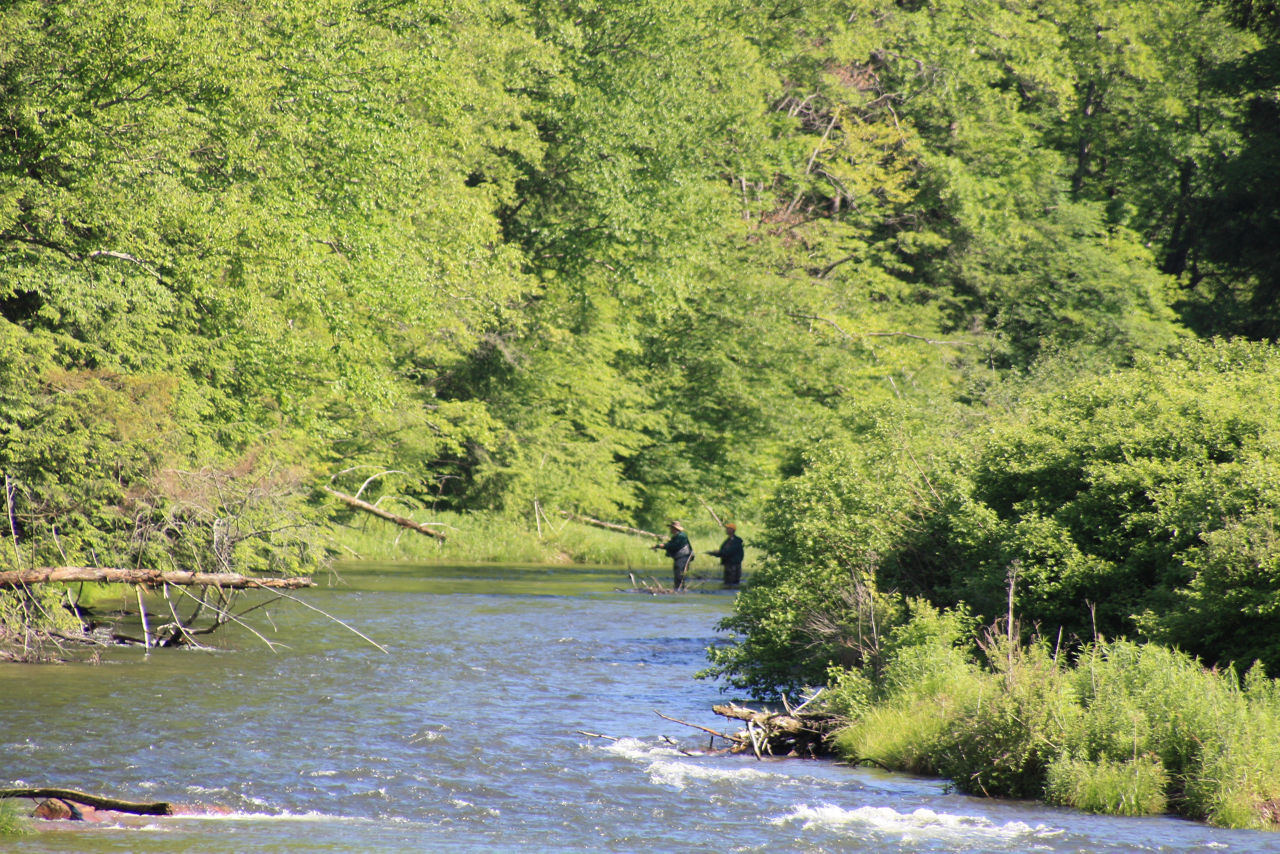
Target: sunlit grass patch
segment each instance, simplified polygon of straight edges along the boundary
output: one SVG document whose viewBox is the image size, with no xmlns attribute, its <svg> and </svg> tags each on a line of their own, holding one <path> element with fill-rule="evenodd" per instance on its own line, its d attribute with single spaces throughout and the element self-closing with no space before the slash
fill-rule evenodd
<svg viewBox="0 0 1280 854">
<path fill-rule="evenodd" d="M 874 764 L 891 770 L 923 775 L 939 773 L 934 747 L 953 722 L 955 718 L 947 713 L 946 704 L 940 705 L 936 696 L 914 697 L 910 701 L 874 706 L 854 723 L 837 734 L 834 740 L 835 750 L 848 761 Z"/>
<path fill-rule="evenodd" d="M 18 803 L 11 800 L 0 800 L 0 838 L 10 838 L 27 835 L 32 832 L 30 820 L 23 813 Z"/>
<path fill-rule="evenodd" d="M 351 524 L 331 526 L 331 544 L 337 558 L 425 563 L 466 563 L 583 564 L 624 567 L 663 578 L 669 573 L 670 562 L 663 553 L 649 548 L 658 540 L 599 528 L 566 520 L 543 523 L 540 528 L 527 528 L 521 520 L 489 513 L 440 512 L 416 515 L 415 519 L 445 534 L 444 542 L 378 519 L 356 519 Z M 698 528 L 689 533 L 698 553 L 720 546 L 720 533 Z M 699 575 L 719 574 L 719 563 L 713 558 L 700 555 L 694 562 L 693 571 Z"/>
<path fill-rule="evenodd" d="M 1163 765 L 1157 757 L 1146 756 L 1123 761 L 1100 760 L 1091 761 L 1060 757 L 1048 765 L 1046 787 L 1046 800 L 1051 803 L 1100 814 L 1131 816 L 1162 814 L 1169 808 L 1165 791 L 1169 779 Z"/>
</svg>

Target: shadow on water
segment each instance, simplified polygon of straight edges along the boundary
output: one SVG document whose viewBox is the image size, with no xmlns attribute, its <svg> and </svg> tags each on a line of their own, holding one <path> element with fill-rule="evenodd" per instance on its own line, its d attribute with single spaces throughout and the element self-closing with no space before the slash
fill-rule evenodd
<svg viewBox="0 0 1280 854">
<path fill-rule="evenodd" d="M 62 785 L 134 799 L 159 799 L 231 810 L 198 818 L 125 819 L 105 827 L 62 824 L 0 846 L 14 852 L 330 851 L 334 852 L 487 851 L 1102 851 L 1277 851 L 1280 840 L 1268 835 L 1225 832 L 1171 819 L 1111 820 L 1026 804 L 977 800 L 952 793 L 946 783 L 816 762 L 691 755 L 708 746 L 706 733 L 661 719 L 655 711 L 715 730 L 727 727 L 709 708 L 724 698 L 715 684 L 695 678 L 733 594 L 649 596 L 630 593 L 626 570 L 603 568 L 344 565 L 305 598 L 384 645 L 386 654 L 308 609 L 281 602 L 260 613 L 257 628 L 285 647 L 273 653 L 246 631 L 229 634 L 220 652 L 115 650 L 102 666 L 0 668 L 0 756 L 4 757 L 3 785 Z"/>
</svg>

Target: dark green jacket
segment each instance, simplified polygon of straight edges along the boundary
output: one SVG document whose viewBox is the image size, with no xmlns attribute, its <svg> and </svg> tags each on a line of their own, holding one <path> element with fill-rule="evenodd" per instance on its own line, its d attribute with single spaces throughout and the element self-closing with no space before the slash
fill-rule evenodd
<svg viewBox="0 0 1280 854">
<path fill-rule="evenodd" d="M 731 535 L 722 544 L 718 550 L 709 552 L 710 555 L 718 557 L 722 564 L 742 564 L 744 555 L 744 548 L 743 541 L 735 535 Z"/>
<path fill-rule="evenodd" d="M 691 549 L 690 542 L 685 532 L 675 532 L 667 542 L 662 545 L 663 548 L 668 556 L 673 558 L 682 551 Z"/>
</svg>

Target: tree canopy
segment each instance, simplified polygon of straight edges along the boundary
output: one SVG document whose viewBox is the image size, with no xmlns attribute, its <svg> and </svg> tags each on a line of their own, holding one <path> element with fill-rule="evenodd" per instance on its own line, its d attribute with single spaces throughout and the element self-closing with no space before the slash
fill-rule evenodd
<svg viewBox="0 0 1280 854">
<path fill-rule="evenodd" d="M 1145 631 L 1211 658 L 1256 655 L 1247 624 L 1206 635 L 1210 582 L 1253 585 L 1244 600 L 1259 608 L 1265 586 L 1229 553 L 1268 554 L 1275 503 L 1257 479 L 1271 464 L 1270 428 L 1248 397 L 1272 392 L 1262 377 L 1210 365 L 1271 364 L 1276 325 L 1275 201 L 1276 17 L 1269 4 L 1159 0 L 1124 5 L 1053 0 L 822 0 L 764 7 L 721 0 L 624 3 L 444 0 L 243 3 L 19 0 L 0 9 L 0 467 L 5 487 L 4 566 L 69 564 L 294 570 L 313 564 L 324 545 L 306 531 L 329 514 L 317 488 L 342 471 L 395 470 L 395 489 L 431 506 L 496 513 L 532 525 L 543 507 L 651 526 L 711 503 L 735 519 L 770 520 L 769 558 L 735 622 L 776 669 L 731 656 L 721 666 L 761 691 L 820 673 L 864 617 L 892 618 L 895 588 L 990 611 L 1016 561 L 1027 616 L 1083 633 L 1082 596 L 1106 632 Z M 823 597 L 849 606 L 836 616 L 805 610 Z M 790 660 L 817 630 L 822 654 Z M 1252 344 L 1193 344 L 1212 335 L 1246 337 Z"/>
</svg>

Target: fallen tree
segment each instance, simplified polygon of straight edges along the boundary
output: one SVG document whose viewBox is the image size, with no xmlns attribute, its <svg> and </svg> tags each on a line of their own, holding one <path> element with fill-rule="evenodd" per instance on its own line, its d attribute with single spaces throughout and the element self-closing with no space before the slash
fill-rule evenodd
<svg viewBox="0 0 1280 854">
<path fill-rule="evenodd" d="M 323 486 L 324 491 L 351 506 L 401 526 L 435 538 L 442 542 L 446 540 L 445 534 L 428 526 L 408 518 L 385 510 L 351 495 L 337 491 L 327 486 Z"/>
<path fill-rule="evenodd" d="M 167 802 L 134 802 L 99 796 L 71 789 L 44 787 L 0 789 L 0 799 L 22 798 L 41 799 L 53 799 L 96 808 L 141 815 L 174 815 L 173 806 Z"/>
<path fill-rule="evenodd" d="M 314 586 L 314 581 L 307 577 L 271 578 L 256 578 L 234 573 L 207 573 L 184 571 L 166 571 L 147 569 L 128 569 L 93 567 L 45 567 L 22 570 L 0 571 L 0 588 L 19 588 L 38 584 L 92 582 L 118 583 L 157 587 L 162 585 L 199 586 L 233 589 L 267 588 L 272 589 L 293 589 Z"/>
</svg>

